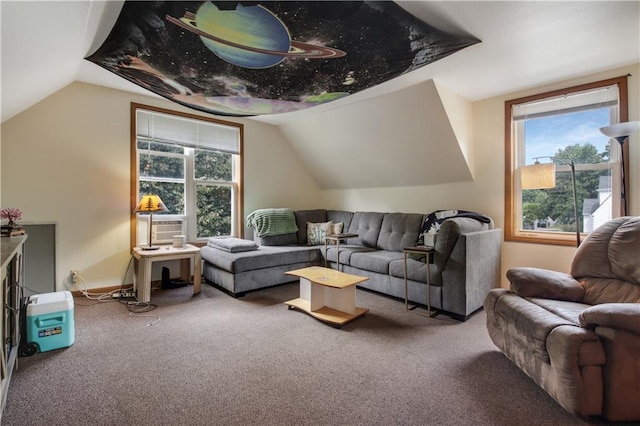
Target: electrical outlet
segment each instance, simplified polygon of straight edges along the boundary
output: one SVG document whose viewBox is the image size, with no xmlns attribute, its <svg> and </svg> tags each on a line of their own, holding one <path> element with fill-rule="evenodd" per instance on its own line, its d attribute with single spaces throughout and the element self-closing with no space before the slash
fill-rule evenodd
<svg viewBox="0 0 640 426">
<path fill-rule="evenodd" d="M 70 273 L 71 278 L 71 282 L 72 284 L 76 284 L 78 279 L 79 274 L 79 270 L 71 270 Z"/>
</svg>

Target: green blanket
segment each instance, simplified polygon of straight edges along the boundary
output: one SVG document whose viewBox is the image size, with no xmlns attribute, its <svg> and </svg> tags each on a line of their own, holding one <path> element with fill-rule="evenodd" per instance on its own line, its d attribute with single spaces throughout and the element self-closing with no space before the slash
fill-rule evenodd
<svg viewBox="0 0 640 426">
<path fill-rule="evenodd" d="M 247 225 L 254 228 L 258 237 L 295 233 L 298 229 L 293 211 L 287 208 L 279 208 L 277 209 L 262 209 L 254 211 L 247 216 Z"/>
</svg>

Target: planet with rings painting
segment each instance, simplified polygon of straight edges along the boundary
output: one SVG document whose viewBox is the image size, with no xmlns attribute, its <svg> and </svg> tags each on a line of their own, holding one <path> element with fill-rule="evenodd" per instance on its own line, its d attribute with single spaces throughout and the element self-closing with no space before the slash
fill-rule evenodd
<svg viewBox="0 0 640 426">
<path fill-rule="evenodd" d="M 347 55 L 343 50 L 301 42 L 292 39 L 287 28 L 281 20 L 269 10 L 260 5 L 248 6 L 239 5 L 235 10 L 221 10 L 210 2 L 204 2 L 199 8 L 195 14 L 188 12 L 180 19 L 167 15 L 166 20 L 200 36 L 203 44 L 217 56 L 227 62 L 244 68 L 261 69 L 272 67 L 280 63 L 288 57 L 300 57 L 308 59 L 324 59 L 339 58 Z"/>
</svg>

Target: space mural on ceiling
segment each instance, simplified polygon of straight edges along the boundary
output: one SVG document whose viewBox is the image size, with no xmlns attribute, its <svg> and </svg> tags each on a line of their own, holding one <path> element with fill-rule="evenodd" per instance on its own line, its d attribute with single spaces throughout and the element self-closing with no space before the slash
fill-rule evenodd
<svg viewBox="0 0 640 426">
<path fill-rule="evenodd" d="M 480 41 L 471 37 L 460 37 L 442 32 L 411 15 L 392 1 L 302 1 L 248 2 L 126 1 L 114 27 L 104 43 L 86 59 L 140 86 L 168 99 L 197 110 L 220 115 L 249 116 L 297 111 L 335 100 L 374 86 L 443 58 Z"/>
</svg>

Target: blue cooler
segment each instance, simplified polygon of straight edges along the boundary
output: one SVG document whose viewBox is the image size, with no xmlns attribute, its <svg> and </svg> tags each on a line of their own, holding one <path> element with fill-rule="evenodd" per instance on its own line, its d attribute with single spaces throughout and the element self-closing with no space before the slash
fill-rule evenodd
<svg viewBox="0 0 640 426">
<path fill-rule="evenodd" d="M 74 304 L 72 294 L 68 291 L 64 291 L 30 296 L 26 316 L 27 342 L 36 344 L 39 348 L 39 352 L 43 352 L 71 346 L 74 342 L 75 338 L 74 313 Z"/>
</svg>

